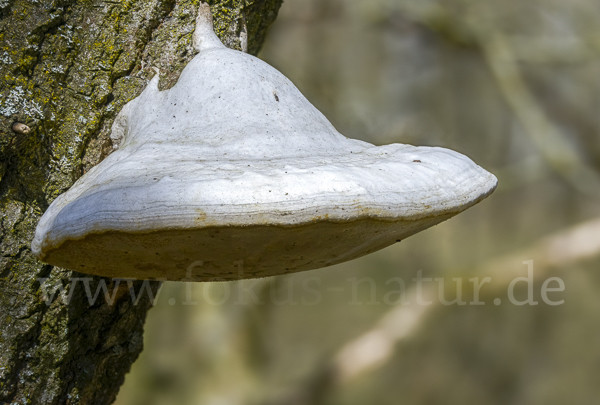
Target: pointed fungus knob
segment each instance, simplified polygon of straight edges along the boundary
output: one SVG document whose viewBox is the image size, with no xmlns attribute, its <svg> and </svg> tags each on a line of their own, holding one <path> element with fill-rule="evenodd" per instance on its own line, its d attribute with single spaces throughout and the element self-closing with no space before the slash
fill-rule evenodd
<svg viewBox="0 0 600 405">
<path fill-rule="evenodd" d="M 478 203 L 496 189 L 496 178 L 463 155 L 447 149 L 393 144 L 379 147 L 342 136 L 285 76 L 259 59 L 224 47 L 213 32 L 209 6 L 203 3 L 200 8 L 193 40 L 199 54 L 187 65 L 173 89 L 158 91 L 158 74 L 139 97 L 127 104 L 114 122 L 112 137 L 119 148 L 52 203 L 38 225 L 31 249 L 39 259 L 50 264 L 86 273 L 122 278 L 182 280 L 190 277 L 198 281 L 227 280 L 269 276 L 324 267 L 369 254 L 443 221 Z"/>
<path fill-rule="evenodd" d="M 225 47 L 214 32 L 213 19 L 211 12 L 210 7 L 207 3 L 200 3 L 196 23 L 195 30 L 193 36 L 193 46 L 196 51 L 201 52 L 213 48 L 225 48 Z"/>
</svg>

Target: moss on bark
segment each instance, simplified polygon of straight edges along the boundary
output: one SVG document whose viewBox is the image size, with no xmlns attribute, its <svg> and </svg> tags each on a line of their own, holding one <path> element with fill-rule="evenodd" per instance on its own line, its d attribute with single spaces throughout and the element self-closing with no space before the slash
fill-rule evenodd
<svg viewBox="0 0 600 405">
<path fill-rule="evenodd" d="M 156 282 L 123 282 L 86 276 L 40 263 L 32 257 L 29 247 L 37 222 L 48 205 L 84 173 L 110 153 L 109 129 L 114 118 L 123 105 L 143 91 L 154 66 L 161 68 L 161 88 L 171 87 L 188 61 L 194 56 L 191 41 L 198 0 L 131 0 L 109 1 L 87 0 L 0 0 L 0 232 L 0 403 L 23 404 L 107 404 L 113 401 L 127 371 L 142 349 L 142 333 L 145 316 L 160 285 Z M 247 31 L 249 52 L 257 54 L 270 22 L 274 20 L 282 0 L 216 0 L 210 2 L 214 15 L 217 33 L 228 46 L 240 49 L 242 32 Z M 15 122 L 26 123 L 32 130 L 27 134 L 18 134 L 10 129 Z M 91 303 L 89 292 L 93 295 L 99 290 L 99 297 Z M 113 303 L 104 299 L 103 284 Z M 141 296 L 136 305 L 131 293 Z"/>
</svg>

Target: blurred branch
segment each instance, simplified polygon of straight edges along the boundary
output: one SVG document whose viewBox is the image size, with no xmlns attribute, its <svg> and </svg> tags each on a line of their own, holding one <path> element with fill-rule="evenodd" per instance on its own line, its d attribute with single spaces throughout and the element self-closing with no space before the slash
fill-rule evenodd
<svg viewBox="0 0 600 405">
<path fill-rule="evenodd" d="M 541 64 L 545 65 L 558 64 L 577 64 L 589 62 L 597 59 L 600 55 L 600 49 L 591 48 L 588 43 L 572 38 L 533 38 L 522 36 L 507 36 L 508 40 L 513 51 L 516 59 L 521 62 Z"/>
<path fill-rule="evenodd" d="M 390 359 L 394 351 L 394 346 L 400 341 L 408 337 L 419 327 L 430 310 L 430 306 L 416 304 L 418 305 L 410 305 L 398 306 L 384 314 L 375 327 L 348 343 L 338 352 L 333 361 L 333 367 L 336 384 L 344 384 L 350 382 L 359 375 L 381 366 Z M 408 292 L 407 302 L 414 303 L 418 294 L 425 301 L 434 301 L 438 288 L 428 284 L 420 293 L 414 288 Z"/>
<path fill-rule="evenodd" d="M 580 262 L 597 258 L 600 254 L 600 218 L 594 219 L 555 233 L 540 240 L 524 250 L 484 262 L 472 275 L 481 277 L 489 276 L 494 278 L 495 285 L 499 288 L 503 288 L 507 285 L 516 277 L 522 276 L 523 270 L 521 266 L 522 260 L 534 260 L 536 277 L 544 276 L 549 270 L 574 264 Z M 517 262 L 519 266 L 514 266 Z"/>
<path fill-rule="evenodd" d="M 486 24 L 486 32 L 480 34 L 480 42 L 482 50 L 499 88 L 508 104 L 523 126 L 545 161 L 578 191 L 584 194 L 600 197 L 600 175 L 594 170 L 585 164 L 575 149 L 548 118 L 525 82 L 512 49 L 503 34 L 493 29 L 490 24 Z M 483 30 L 482 26 L 478 27 Z"/>
<path fill-rule="evenodd" d="M 506 35 L 516 59 L 520 62 L 549 65 L 554 64 L 578 64 L 597 60 L 600 55 L 600 33 L 592 32 L 585 32 L 581 35 L 568 37 L 563 36 L 547 37 L 533 37 L 522 35 Z M 394 1 L 386 7 L 391 11 L 400 11 L 404 16 L 436 33 L 443 39 L 458 45 L 470 47 L 480 47 L 480 35 L 467 23 L 460 19 L 468 15 L 453 13 L 438 3 L 429 1 L 408 1 L 400 2 Z M 473 6 L 466 3 L 468 10 L 474 10 Z M 477 4 L 478 7 L 485 7 L 485 4 Z"/>
<path fill-rule="evenodd" d="M 496 28 L 493 19 L 489 15 L 488 2 L 465 0 L 466 11 L 458 17 L 448 11 L 438 3 L 428 2 L 401 2 L 402 12 L 414 21 L 423 25 L 445 38 L 449 38 L 455 42 L 476 46 L 481 50 L 497 84 L 505 100 L 548 165 L 580 193 L 600 198 L 600 174 L 592 168 L 585 164 L 574 147 L 546 115 L 527 85 L 518 63 L 519 57 L 506 35 Z M 522 41 L 521 58 L 527 53 L 533 58 L 542 58 L 542 52 L 548 56 L 550 46 L 538 48 L 537 54 L 530 51 L 534 43 Z M 573 57 L 582 52 L 575 49 L 569 57 Z"/>
<path fill-rule="evenodd" d="M 492 277 L 496 289 L 504 289 L 514 278 L 523 276 L 523 260 L 533 260 L 535 267 L 535 275 L 538 279 L 551 269 L 569 265 L 600 256 L 600 217 L 590 221 L 556 233 L 539 241 L 531 246 L 519 252 L 484 262 L 471 271 L 469 277 Z M 344 346 L 333 361 L 338 383 L 346 383 L 361 374 L 381 365 L 390 358 L 395 344 L 412 334 L 424 320 L 427 315 L 440 303 L 437 299 L 437 285 L 433 284 L 423 290 L 421 297 L 425 301 L 435 302 L 430 306 L 418 305 L 397 306 L 384 315 L 374 328 Z M 412 289 L 406 302 L 414 303 L 417 291 Z"/>
<path fill-rule="evenodd" d="M 350 383 L 360 376 L 381 367 L 391 359 L 397 344 L 403 340 L 411 337 L 433 312 L 441 305 L 436 284 L 431 283 L 423 286 L 421 293 L 415 288 L 409 290 L 406 304 L 398 305 L 383 315 L 374 327 L 344 345 L 329 361 L 322 364 L 304 384 L 282 400 L 271 402 L 272 405 L 301 405 L 321 403 L 324 397 L 336 387 Z M 466 273 L 473 277 L 492 277 L 495 290 L 505 289 L 515 277 L 523 276 L 523 260 L 533 260 L 535 267 L 535 277 L 539 278 L 552 269 L 573 264 L 600 256 L 600 217 L 564 230 L 542 239 L 522 251 L 485 262 Z M 432 301 L 430 305 L 415 304 L 418 293 L 423 301 Z"/>
</svg>

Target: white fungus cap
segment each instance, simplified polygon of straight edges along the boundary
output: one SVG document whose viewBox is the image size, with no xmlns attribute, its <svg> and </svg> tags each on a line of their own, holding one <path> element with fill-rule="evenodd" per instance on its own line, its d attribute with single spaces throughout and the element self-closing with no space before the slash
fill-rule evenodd
<svg viewBox="0 0 600 405">
<path fill-rule="evenodd" d="M 213 32 L 209 6 L 202 4 L 194 37 L 194 46 L 200 52 L 185 68 L 175 87 L 159 92 L 157 74 L 140 96 L 126 105 L 115 121 L 111 137 L 118 149 L 86 174 L 53 202 L 39 223 L 31 249 L 44 262 L 85 273 L 122 278 L 212 281 L 269 276 L 329 266 L 371 253 L 454 216 L 488 196 L 496 187 L 497 179 L 463 155 L 447 149 L 396 144 L 379 147 L 342 136 L 284 75 L 255 57 L 224 47 Z"/>
</svg>

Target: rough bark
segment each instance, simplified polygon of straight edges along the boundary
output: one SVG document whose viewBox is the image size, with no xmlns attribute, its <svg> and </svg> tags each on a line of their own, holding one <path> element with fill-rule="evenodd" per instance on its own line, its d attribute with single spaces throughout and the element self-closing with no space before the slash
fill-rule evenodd
<svg viewBox="0 0 600 405">
<path fill-rule="evenodd" d="M 151 297 L 159 288 L 158 282 L 122 282 L 83 275 L 42 264 L 32 257 L 29 247 L 38 219 L 52 201 L 111 151 L 109 129 L 115 116 L 124 104 L 139 94 L 153 74 L 152 67 L 161 68 L 161 88 L 167 88 L 174 84 L 181 70 L 194 55 L 190 42 L 199 0 L 0 0 L 0 181 L 0 399 L 0 403 L 23 404 L 108 404 L 114 400 L 126 373 L 142 349 L 142 333 L 146 313 L 153 303 Z M 247 26 L 249 52 L 257 53 L 270 23 L 274 20 L 282 0 L 222 0 L 211 2 L 217 33 L 226 45 L 240 50 L 240 38 Z M 27 124 L 29 133 L 11 129 L 15 122 Z M 114 301 L 104 299 L 103 284 Z M 97 290 L 100 296 L 90 302 Z M 131 293 L 140 297 L 137 304 Z"/>
</svg>

